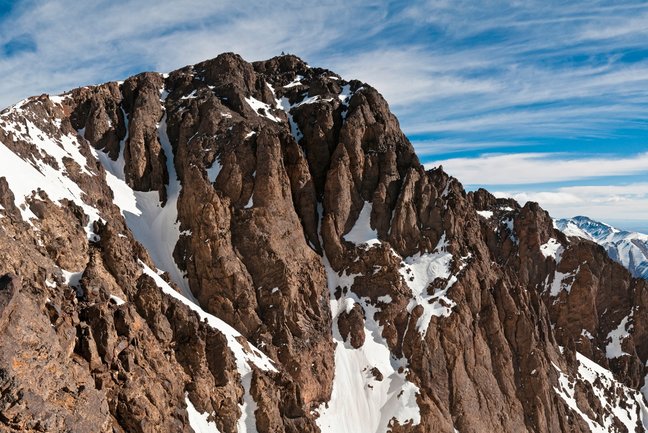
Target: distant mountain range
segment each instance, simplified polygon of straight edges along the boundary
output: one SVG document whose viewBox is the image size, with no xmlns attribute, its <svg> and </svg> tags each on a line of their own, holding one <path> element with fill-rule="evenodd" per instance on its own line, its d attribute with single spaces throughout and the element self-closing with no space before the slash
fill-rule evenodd
<svg viewBox="0 0 648 433">
<path fill-rule="evenodd" d="M 611 258 L 626 267 L 636 277 L 648 279 L 648 234 L 620 230 L 604 223 L 593 220 L 585 216 L 577 216 L 572 218 L 555 220 L 556 227 L 568 236 L 576 236 L 591 240 L 603 246 Z"/>
</svg>

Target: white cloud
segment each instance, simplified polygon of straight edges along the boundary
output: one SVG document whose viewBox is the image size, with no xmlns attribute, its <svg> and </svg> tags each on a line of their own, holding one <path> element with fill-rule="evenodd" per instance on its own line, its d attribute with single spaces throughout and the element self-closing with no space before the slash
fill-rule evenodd
<svg viewBox="0 0 648 433">
<path fill-rule="evenodd" d="M 566 154 L 538 153 L 518 153 L 512 154 L 483 155 L 475 158 L 456 158 L 430 162 L 426 167 L 443 165 L 445 171 L 459 179 L 463 183 L 471 185 L 511 185 L 534 184 L 569 181 L 614 176 L 624 176 L 643 173 L 648 173 L 648 153 L 615 158 L 602 156 L 584 158 Z"/>
<path fill-rule="evenodd" d="M 466 78 L 457 73 L 461 69 L 478 66 L 479 62 L 471 62 L 462 56 L 452 55 L 431 55 L 422 47 L 410 47 L 406 49 L 379 49 L 352 56 L 335 56 L 328 60 L 334 70 L 347 78 L 355 78 L 370 84 L 381 92 L 393 107 L 404 106 L 416 103 L 435 101 L 452 97 L 461 97 L 471 94 L 493 93 L 499 90 L 501 84 L 489 79 Z"/>
<path fill-rule="evenodd" d="M 621 19 L 612 18 L 609 23 L 603 23 L 599 22 L 595 24 L 589 24 L 579 37 L 584 40 L 591 39 L 597 40 L 623 37 L 628 36 L 635 36 L 640 33 L 644 35 L 648 33 L 648 14 L 644 13 L 637 16 Z"/>
<path fill-rule="evenodd" d="M 648 225 L 645 220 L 648 213 L 648 183 L 633 183 L 625 185 L 590 185 L 558 188 L 547 191 L 500 191 L 493 193 L 499 197 L 512 197 L 522 204 L 531 201 L 537 202 L 554 217 L 571 217 L 577 215 L 585 215 L 598 220 L 610 222 L 617 221 L 621 222 L 626 221 L 635 226 L 642 222 L 644 227 Z"/>
</svg>

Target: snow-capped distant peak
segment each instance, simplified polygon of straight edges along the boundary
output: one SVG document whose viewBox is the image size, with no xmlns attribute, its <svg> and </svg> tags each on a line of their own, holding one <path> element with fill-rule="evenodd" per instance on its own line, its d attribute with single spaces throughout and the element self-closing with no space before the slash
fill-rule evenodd
<svg viewBox="0 0 648 433">
<path fill-rule="evenodd" d="M 648 235 L 640 233 L 620 230 L 608 224 L 596 221 L 586 216 L 577 216 L 572 218 L 555 220 L 555 226 L 569 237 L 578 237 L 593 241 L 604 247 L 611 258 L 624 266 L 636 277 L 648 279 Z"/>
</svg>

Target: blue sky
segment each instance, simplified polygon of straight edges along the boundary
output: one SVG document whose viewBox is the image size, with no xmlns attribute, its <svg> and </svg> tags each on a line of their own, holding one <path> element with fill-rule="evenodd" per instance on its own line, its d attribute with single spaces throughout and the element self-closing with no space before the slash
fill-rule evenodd
<svg viewBox="0 0 648 433">
<path fill-rule="evenodd" d="M 358 78 L 371 84 L 384 94 L 426 166 L 442 165 L 470 190 L 482 186 L 501 195 L 537 201 L 557 217 L 585 214 L 629 229 L 648 229 L 648 2 L 570 1 L 483 1 L 449 0 L 394 2 L 329 0 L 272 2 L 261 1 L 231 2 L 195 0 L 175 1 L 0 1 L 0 106 L 6 106 L 29 95 L 60 92 L 81 85 L 120 79 L 143 70 L 167 71 L 212 57 L 224 51 L 236 51 L 249 61 L 272 57 L 283 51 L 297 54 L 311 64 L 332 69 L 347 78 Z"/>
</svg>

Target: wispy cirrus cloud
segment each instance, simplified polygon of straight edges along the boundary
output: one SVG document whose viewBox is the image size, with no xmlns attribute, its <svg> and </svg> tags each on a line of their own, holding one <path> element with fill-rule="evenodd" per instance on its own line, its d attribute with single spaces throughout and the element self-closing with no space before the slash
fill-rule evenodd
<svg viewBox="0 0 648 433">
<path fill-rule="evenodd" d="M 8 15 L 0 17 L 0 47 L 10 48 L 19 37 L 30 41 L 30 50 L 12 50 L 12 56 L 0 54 L 0 105 L 6 105 L 30 95 L 45 92 L 57 92 L 81 85 L 123 78 L 129 74 L 151 69 L 165 71 L 210 58 L 227 51 L 237 52 L 249 60 L 259 60 L 277 55 L 283 51 L 297 53 L 308 59 L 335 46 L 348 36 L 348 29 L 367 34 L 378 29 L 386 8 L 377 2 L 361 2 L 354 6 L 338 0 L 323 3 L 312 1 L 268 4 L 262 1 L 237 2 L 193 0 L 179 2 L 166 0 L 155 1 L 149 0 L 114 2 L 105 1 L 80 3 L 69 0 L 25 0 L 16 4 Z M 363 17 L 363 22 L 356 22 L 355 16 Z"/>
<path fill-rule="evenodd" d="M 455 158 L 428 163 L 427 167 L 442 165 L 447 172 L 469 185 L 516 185 L 550 183 L 592 179 L 596 178 L 642 174 L 648 175 L 648 153 L 644 153 L 625 157 L 595 156 L 585 157 L 567 154 L 537 153 L 515 153 L 511 154 L 491 154 L 467 158 Z"/>
<path fill-rule="evenodd" d="M 337 0 L 326 2 L 282 2 L 271 5 L 257 0 L 235 3 L 220 1 L 192 0 L 180 2 L 143 0 L 139 1 L 74 3 L 70 0 L 24 0 L 15 4 L 0 28 L 0 43 L 6 54 L 0 57 L 0 106 L 32 94 L 61 91 L 84 83 L 97 83 L 147 69 L 168 70 L 209 58 L 225 51 L 237 51 L 249 60 L 268 58 L 283 51 L 297 53 L 314 64 L 330 67 L 347 77 L 364 79 L 384 93 L 408 134 L 441 133 L 452 141 L 476 142 L 475 131 L 483 143 L 518 140 L 525 137 L 605 135 L 628 126 L 643 129 L 637 122 L 647 121 L 648 54 L 629 57 L 627 51 L 644 47 L 648 5 L 642 2 L 581 2 L 449 1 L 379 2 L 371 0 L 350 3 Z"/>
<path fill-rule="evenodd" d="M 570 217 L 578 215 L 586 215 L 592 218 L 611 223 L 620 224 L 622 228 L 631 230 L 644 231 L 648 228 L 648 224 L 645 217 L 648 212 L 648 183 L 643 182 L 623 185 L 597 185 L 566 187 L 537 191 L 497 191 L 493 194 L 499 197 L 512 197 L 522 204 L 531 201 L 538 202 L 555 217 Z"/>
<path fill-rule="evenodd" d="M 442 160 L 445 167 L 467 184 L 507 185 L 507 190 L 517 194 L 545 192 L 546 203 L 574 192 L 551 188 L 539 191 L 536 182 L 585 182 L 607 176 L 611 183 L 629 173 L 645 173 L 648 120 L 648 49 L 644 46 L 648 29 L 648 3 L 641 1 L 592 1 L 439 0 L 391 1 L 363 0 L 357 2 L 305 0 L 268 3 L 260 0 L 237 2 L 198 0 L 140 0 L 80 2 L 69 0 L 22 0 L 0 4 L 0 107 L 34 94 L 60 92 L 80 85 L 115 80 L 143 70 L 166 71 L 234 50 L 248 60 L 266 59 L 283 51 L 298 54 L 311 64 L 330 68 L 346 77 L 367 81 L 383 93 L 425 161 Z M 588 151 L 595 155 L 585 159 L 568 153 Z M 493 152 L 514 152 L 507 157 Z"/>
</svg>

